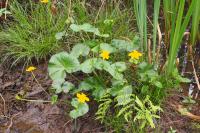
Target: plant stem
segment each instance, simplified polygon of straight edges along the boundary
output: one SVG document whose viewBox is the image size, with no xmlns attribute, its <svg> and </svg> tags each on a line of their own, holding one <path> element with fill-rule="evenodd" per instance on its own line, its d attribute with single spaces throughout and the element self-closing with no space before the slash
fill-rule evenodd
<svg viewBox="0 0 200 133">
<path fill-rule="evenodd" d="M 36 78 L 33 72 L 31 72 L 31 73 L 33 77 L 36 82 L 45 93 L 49 96 L 49 95 L 41 85 Z"/>
</svg>

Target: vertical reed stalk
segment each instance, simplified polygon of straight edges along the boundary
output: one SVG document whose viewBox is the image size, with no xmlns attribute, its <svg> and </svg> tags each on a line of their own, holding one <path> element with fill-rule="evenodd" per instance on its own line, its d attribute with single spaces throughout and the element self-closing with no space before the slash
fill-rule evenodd
<svg viewBox="0 0 200 133">
<path fill-rule="evenodd" d="M 143 52 L 147 52 L 147 5 L 146 0 L 133 0 L 134 4 L 134 10 L 136 18 L 138 28 L 140 36 L 140 40 L 141 48 Z"/>
<path fill-rule="evenodd" d="M 159 15 L 160 4 L 160 0 L 154 0 L 154 11 L 153 26 L 153 60 L 155 64 L 156 62 L 155 63 L 156 54 L 156 46 L 157 32 L 158 19 Z"/>
<path fill-rule="evenodd" d="M 195 45 L 195 40 L 196 42 L 197 35 L 199 31 L 198 32 L 199 29 L 200 17 L 199 13 L 200 15 L 200 0 L 197 0 L 195 8 L 193 12 L 192 19 L 192 23 L 191 32 L 190 36 L 191 34 L 190 39 L 190 44 Z"/>
<path fill-rule="evenodd" d="M 176 57 L 179 48 L 183 37 L 183 35 L 190 20 L 190 18 L 192 15 L 195 6 L 197 1 L 192 1 L 191 5 L 190 5 L 185 17 L 184 16 L 184 21 L 183 18 L 184 8 L 185 4 L 185 0 L 179 0 L 176 6 L 176 10 L 177 16 L 174 15 L 172 19 L 172 27 L 170 39 L 170 48 L 168 60 L 167 70 L 167 74 L 170 75 L 172 72 L 173 71 Z"/>
</svg>

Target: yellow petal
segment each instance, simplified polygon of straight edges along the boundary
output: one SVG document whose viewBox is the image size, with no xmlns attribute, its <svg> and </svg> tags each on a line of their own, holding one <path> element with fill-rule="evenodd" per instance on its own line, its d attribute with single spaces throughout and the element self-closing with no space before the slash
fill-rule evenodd
<svg viewBox="0 0 200 133">
<path fill-rule="evenodd" d="M 27 72 L 31 72 L 37 69 L 35 68 L 37 67 L 31 66 L 26 69 Z"/>
<path fill-rule="evenodd" d="M 50 1 L 46 0 L 40 0 L 41 3 L 48 3 Z"/>
<path fill-rule="evenodd" d="M 100 55 L 103 59 L 103 60 L 108 59 L 109 59 L 109 53 L 110 55 L 109 51 L 103 50 Z"/>
</svg>

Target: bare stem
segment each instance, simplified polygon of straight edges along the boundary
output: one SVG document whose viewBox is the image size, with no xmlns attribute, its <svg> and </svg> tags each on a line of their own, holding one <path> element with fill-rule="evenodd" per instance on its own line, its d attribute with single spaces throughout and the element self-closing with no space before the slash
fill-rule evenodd
<svg viewBox="0 0 200 133">
<path fill-rule="evenodd" d="M 31 72 L 31 73 L 33 77 L 36 82 L 45 93 L 49 96 L 49 95 L 41 85 L 37 79 L 36 78 L 33 72 Z"/>
</svg>

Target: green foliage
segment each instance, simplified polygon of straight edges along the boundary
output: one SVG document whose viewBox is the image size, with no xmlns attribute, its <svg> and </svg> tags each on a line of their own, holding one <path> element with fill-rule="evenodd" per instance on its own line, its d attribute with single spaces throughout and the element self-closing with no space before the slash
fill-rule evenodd
<svg viewBox="0 0 200 133">
<path fill-rule="evenodd" d="M 71 1 L 59 1 L 56 4 L 57 13 L 53 14 L 50 7 L 52 3 L 44 4 L 31 1 L 22 6 L 17 0 L 10 3 L 10 9 L 9 13 L 5 8 L 0 9 L 0 15 L 12 13 L 13 20 L 0 34 L 0 38 L 1 44 L 5 45 L 6 47 L 4 56 L 13 58 L 15 62 L 23 60 L 29 61 L 34 58 L 38 60 L 45 58 L 52 54 L 48 67 L 49 76 L 53 80 L 51 89 L 52 88 L 56 94 L 51 97 L 51 104 L 57 103 L 59 93 L 64 93 L 70 96 L 73 109 L 69 114 L 72 119 L 76 119 L 86 114 L 89 110 L 89 105 L 86 101 L 82 102 L 76 94 L 86 91 L 90 98 L 99 104 L 98 110 L 96 113 L 96 119 L 100 120 L 103 124 L 109 123 L 116 131 L 121 132 L 127 131 L 132 132 L 143 132 L 147 127 L 155 128 L 155 120 L 160 117 L 157 113 L 162 110 L 159 106 L 166 93 L 165 92 L 168 88 L 177 86 L 182 82 L 189 82 L 191 81 L 180 76 L 177 69 L 174 69 L 175 59 L 185 30 L 192 15 L 192 29 L 191 42 L 194 44 L 199 24 L 199 1 L 192 1 L 184 16 L 185 0 L 179 1 L 167 0 L 163 0 L 166 33 L 165 38 L 170 39 L 170 48 L 167 69 L 167 73 L 171 77 L 165 77 L 165 74 L 159 73 L 155 68 L 155 63 L 152 65 L 146 62 L 148 53 L 153 55 L 153 61 L 155 62 L 156 53 L 157 29 L 161 1 L 157 0 L 153 1 L 154 6 L 153 27 L 153 36 L 147 33 L 149 24 L 147 20 L 148 16 L 146 0 L 132 0 L 124 2 L 118 1 L 105 1 L 98 10 L 92 8 L 88 11 L 87 7 L 93 7 L 90 2 L 77 0 Z M 134 3 L 134 11 L 139 32 L 138 36 L 133 35 L 133 30 L 134 18 L 130 9 L 129 9 L 130 1 Z M 134 50 L 142 50 L 143 58 L 132 60 L 128 54 Z M 67 45 L 67 51 L 55 54 L 61 47 L 62 40 Z M 101 56 L 102 51 L 109 51 L 109 58 L 104 60 Z M 147 38 L 153 38 L 153 46 L 149 47 L 148 51 Z M 194 103 L 194 100 L 186 98 L 183 102 L 188 103 Z M 130 129 L 125 130 L 128 126 Z M 124 10 L 124 6 L 128 6 Z M 183 113 L 187 111 L 183 109 Z M 70 79 L 70 82 L 65 80 Z M 137 130 L 139 124 L 140 128 Z"/>
<path fill-rule="evenodd" d="M 125 105 L 131 101 L 131 98 L 130 98 L 132 94 L 132 86 L 128 85 L 130 86 L 125 86 L 122 88 L 120 88 L 122 89 L 118 91 L 117 94 L 116 98 L 115 98 L 117 102 L 117 105 Z"/>
<path fill-rule="evenodd" d="M 145 127 L 146 124 L 150 125 L 153 128 L 155 128 L 155 125 L 153 121 L 156 118 L 161 118 L 156 114 L 158 111 L 162 111 L 162 109 L 158 106 L 154 106 L 150 100 L 149 101 L 149 96 L 146 97 L 144 101 L 141 101 L 136 95 L 136 101 L 135 99 L 136 105 L 136 107 L 134 107 L 137 111 L 137 113 L 134 119 L 134 121 L 139 120 L 142 122 L 140 127 L 141 129 Z"/>
<path fill-rule="evenodd" d="M 109 35 L 107 34 L 101 34 L 99 30 L 97 29 L 99 28 L 96 28 L 90 24 L 89 23 L 85 23 L 82 25 L 71 24 L 70 27 L 74 32 L 79 32 L 83 31 L 86 32 L 90 32 L 98 36 L 103 37 L 109 37 Z"/>
<path fill-rule="evenodd" d="M 51 98 L 51 104 L 55 104 L 56 103 L 58 99 L 58 95 L 53 95 Z"/>
<path fill-rule="evenodd" d="M 49 62 L 48 70 L 49 72 L 50 77 L 54 80 L 60 80 L 58 81 L 63 82 L 65 77 L 66 77 L 66 72 L 71 73 L 76 71 L 80 68 L 78 68 L 80 64 L 77 58 L 73 56 L 72 56 L 66 52 L 61 52 L 63 53 L 54 54 L 56 55 L 52 56 Z"/>
<path fill-rule="evenodd" d="M 96 113 L 96 119 L 101 120 L 101 123 L 103 123 L 105 119 L 105 117 L 106 117 L 108 112 L 109 112 L 111 105 L 111 104 L 113 101 L 110 97 L 110 95 L 109 94 L 105 94 L 99 101 L 100 103 L 98 107 L 98 111 Z"/>
<path fill-rule="evenodd" d="M 182 103 L 189 104 L 195 104 L 196 102 L 197 101 L 193 100 L 192 96 L 187 96 L 189 97 L 184 97 L 184 101 L 183 99 Z"/>
<path fill-rule="evenodd" d="M 67 81 L 58 80 L 54 80 L 52 84 L 52 89 L 53 89 L 57 90 L 54 92 L 57 94 L 62 92 L 67 93 L 71 90 L 74 89 L 74 85 L 71 83 Z"/>
<path fill-rule="evenodd" d="M 132 41 L 133 42 L 125 41 L 126 40 L 113 39 L 111 45 L 116 48 L 120 51 L 126 51 L 130 52 L 136 49 L 139 49 L 139 37 L 137 36 L 135 36 Z"/>
<path fill-rule="evenodd" d="M 175 81 L 174 82 L 178 83 L 176 84 L 183 83 L 190 83 L 191 81 L 191 80 L 187 78 L 183 78 L 179 73 L 177 68 L 176 67 L 172 73 L 172 77 Z"/>
<path fill-rule="evenodd" d="M 78 117 L 82 116 L 88 112 L 89 111 L 89 107 L 88 107 L 87 103 L 81 103 L 76 99 L 72 99 L 71 105 L 75 108 L 71 111 L 70 112 L 70 116 L 74 119 L 78 118 Z"/>
<path fill-rule="evenodd" d="M 184 15 L 183 13 L 184 13 L 185 0 L 182 0 L 178 2 L 176 6 L 176 10 L 173 12 L 172 21 L 172 26 L 170 40 L 170 46 L 168 62 L 167 69 L 167 75 L 171 75 L 173 71 L 176 57 L 179 48 L 183 37 L 183 35 L 186 29 L 192 15 L 193 11 L 194 10 L 197 3 L 197 1 L 192 1 L 191 5 L 189 7 L 185 16 Z M 184 20 L 183 21 L 183 16 L 184 16 Z M 176 15 L 177 13 L 177 17 Z"/>
<path fill-rule="evenodd" d="M 77 91 L 76 89 L 76 93 L 78 91 L 92 91 L 92 95 L 97 101 L 101 99 L 101 97 L 103 97 L 106 93 L 105 86 L 103 82 L 97 77 L 91 77 L 87 78 L 80 82 L 78 89 Z"/>
<path fill-rule="evenodd" d="M 141 124 L 141 130 L 142 130 L 149 125 L 154 128 L 153 118 L 159 118 L 156 114 L 158 110 L 162 110 L 156 105 L 155 107 L 147 95 L 146 99 L 144 101 L 139 99 L 136 95 L 140 95 L 133 90 L 137 87 L 132 85 L 128 75 L 123 74 L 131 71 L 131 66 L 134 65 L 128 58 L 128 53 L 134 50 L 138 49 L 138 37 L 136 36 L 132 41 L 128 41 L 117 39 L 113 39 L 110 44 L 102 42 L 103 43 L 89 43 L 87 42 L 83 43 L 79 43 L 74 46 L 69 53 L 63 52 L 53 55 L 50 60 L 48 70 L 49 74 L 53 81 L 52 87 L 56 93 L 64 92 L 70 95 L 76 94 L 80 92 L 89 92 L 95 101 L 100 103 L 98 110 L 96 113 L 96 118 L 100 120 L 103 124 L 107 122 L 106 116 L 110 114 L 110 111 L 114 109 L 114 117 L 117 119 L 122 120 L 120 123 L 123 125 L 127 123 L 132 123 L 131 119 L 136 119 L 134 120 Z M 153 66 L 148 66 L 148 64 L 144 62 L 142 64 L 138 59 L 138 69 L 134 76 L 138 79 L 139 84 L 145 84 L 142 88 L 152 86 L 156 88 L 163 88 L 162 82 L 159 82 L 160 78 L 157 72 L 153 70 Z M 70 116 L 75 119 L 87 113 L 89 109 L 87 102 L 82 103 L 79 101 L 77 96 L 77 98 L 73 98 L 71 103 L 74 108 L 75 109 L 70 112 Z M 83 80 L 78 82 L 79 86 L 75 86 L 71 83 L 65 80 L 68 75 L 76 72 L 81 72 L 85 75 Z M 84 31 L 86 34 L 91 32 L 95 35 L 97 29 L 90 25 L 86 25 L 73 25 L 71 28 L 75 31 L 80 32 Z M 103 60 L 100 55 L 103 50 L 109 51 L 109 56 L 108 60 Z M 146 96 L 150 91 L 148 91 L 140 96 Z M 123 56 L 126 55 L 126 57 L 122 58 L 119 56 Z M 123 120 L 120 117 L 124 115 Z"/>
<path fill-rule="evenodd" d="M 138 30 L 139 30 L 140 38 L 140 45 L 141 45 L 140 47 L 142 48 L 143 52 L 147 52 L 147 16 L 146 18 L 147 14 L 147 4 L 146 0 L 133 0 L 134 6 L 134 10 L 136 18 Z"/>
<path fill-rule="evenodd" d="M 145 127 L 149 125 L 153 128 L 155 128 L 155 126 L 154 122 L 156 118 L 160 118 L 157 114 L 158 111 L 162 111 L 162 109 L 158 106 L 153 105 L 153 103 L 149 100 L 149 96 L 147 95 L 145 99 L 141 101 L 138 97 L 133 95 L 129 93 L 130 95 L 129 97 L 128 95 L 128 100 L 124 101 L 126 102 L 122 104 L 121 101 L 119 102 L 115 105 L 116 111 L 116 116 L 112 116 L 112 117 L 116 117 L 117 116 L 118 118 L 123 117 L 126 121 L 120 124 L 122 125 L 126 123 L 126 122 L 130 123 L 134 122 L 132 121 L 133 119 L 135 123 L 137 120 L 140 124 L 140 130 L 142 131 Z M 111 95 L 107 94 L 100 100 L 100 104 L 98 110 L 96 114 L 96 118 L 100 120 L 102 121 L 100 122 L 106 122 L 106 116 L 108 116 L 112 106 L 110 105 L 115 102 L 111 99 Z M 127 97 L 127 94 L 119 94 L 119 96 L 122 96 Z M 118 101 L 117 97 L 116 98 Z M 136 111 L 136 115 L 135 113 Z"/>
<path fill-rule="evenodd" d="M 72 56 L 77 58 L 81 55 L 82 56 L 87 56 L 89 54 L 90 48 L 87 46 L 83 44 L 78 44 L 74 46 L 70 54 Z"/>
<path fill-rule="evenodd" d="M 176 133 L 177 131 L 171 127 L 170 126 L 170 131 L 169 129 L 168 133 Z"/>
<path fill-rule="evenodd" d="M 200 5 L 200 1 L 197 1 L 195 6 L 194 9 L 192 16 L 192 26 L 191 31 L 191 35 L 190 39 L 191 37 L 190 41 L 191 39 L 190 43 L 193 45 L 195 45 L 196 37 L 197 39 L 197 34 L 199 33 L 198 28 L 199 30 L 200 17 L 199 12 L 200 14 L 200 7 L 199 9 Z"/>
<path fill-rule="evenodd" d="M 57 5 L 57 14 L 53 15 L 50 8 L 51 4 L 45 4 L 34 2 L 30 0 L 26 4 L 22 5 L 16 0 L 9 3 L 10 7 L 10 11 L 14 20 L 14 21 L 7 25 L 7 28 L 2 30 L 0 34 L 0 40 L 2 44 L 6 47 L 3 51 L 4 53 L 4 57 L 13 58 L 14 60 L 13 64 L 19 61 L 29 61 L 34 58 L 38 60 L 46 58 L 49 55 L 56 52 L 60 47 L 60 43 L 56 40 L 62 35 L 58 35 L 56 32 L 63 31 L 65 26 L 65 22 L 67 18 L 67 15 L 63 9 L 68 8 L 65 6 L 67 2 L 61 3 Z"/>
<path fill-rule="evenodd" d="M 109 60 L 105 60 L 101 59 L 100 54 L 101 50 L 106 50 L 110 52 L 108 53 L 114 55 L 120 53 L 120 55 L 126 54 L 131 51 L 137 49 L 138 39 L 139 38 L 135 37 L 132 42 L 130 42 L 123 40 L 116 40 L 111 41 L 111 44 L 105 43 L 96 44 L 91 46 L 86 43 L 79 43 L 75 45 L 69 53 L 63 52 L 56 54 L 52 56 L 49 62 L 48 71 L 49 71 L 49 75 L 53 81 L 52 88 L 58 93 L 64 92 L 73 95 L 80 92 L 85 91 L 91 92 L 92 95 L 97 102 L 102 102 L 97 113 L 98 119 L 103 119 L 107 111 L 109 111 L 110 105 L 113 101 L 110 96 L 113 96 L 118 106 L 123 106 L 131 101 L 131 97 L 133 92 L 132 87 L 127 81 L 123 73 L 129 69 L 129 65 L 123 61 L 117 61 L 116 59 L 112 59 L 112 56 L 109 57 Z M 83 115 L 89 111 L 87 103 L 81 103 L 74 97 L 71 104 L 75 109 L 70 112 L 70 116 L 74 119 Z M 71 83 L 65 80 L 66 76 L 67 78 L 69 74 L 72 74 L 79 71 L 84 73 L 89 77 L 85 77 L 83 81 L 79 82 L 79 86 L 75 86 Z M 84 27 L 83 25 L 75 28 L 82 28 L 79 32 L 83 31 L 87 33 L 88 32 L 93 32 L 95 35 L 96 28 L 89 26 Z M 103 72 L 103 75 L 99 74 Z M 131 115 L 130 113 L 127 117 Z"/>
<path fill-rule="evenodd" d="M 10 12 L 5 8 L 1 8 L 0 11 L 0 17 L 4 14 L 9 14 L 10 16 L 11 12 Z"/>
</svg>

